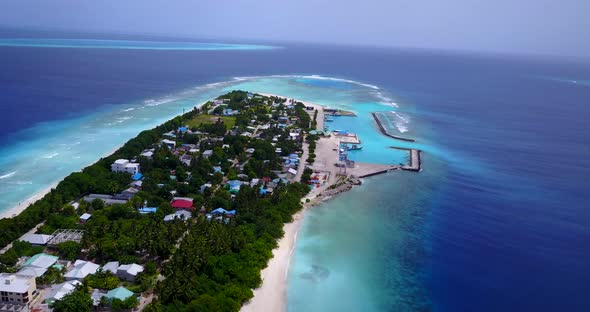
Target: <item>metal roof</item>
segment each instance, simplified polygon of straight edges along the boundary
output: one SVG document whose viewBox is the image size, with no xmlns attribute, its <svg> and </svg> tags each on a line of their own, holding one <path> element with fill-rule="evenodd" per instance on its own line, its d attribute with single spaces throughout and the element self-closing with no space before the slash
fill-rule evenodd
<svg viewBox="0 0 590 312">
<path fill-rule="evenodd" d="M 108 292 L 105 297 L 110 300 L 117 299 L 124 301 L 126 299 L 132 296 L 133 296 L 133 292 L 123 287 L 118 287 Z"/>
<path fill-rule="evenodd" d="M 57 256 L 50 255 L 42 253 L 35 255 L 26 261 L 23 266 L 31 266 L 39 268 L 43 268 L 47 269 L 48 268 L 57 262 L 58 258 Z"/>
</svg>

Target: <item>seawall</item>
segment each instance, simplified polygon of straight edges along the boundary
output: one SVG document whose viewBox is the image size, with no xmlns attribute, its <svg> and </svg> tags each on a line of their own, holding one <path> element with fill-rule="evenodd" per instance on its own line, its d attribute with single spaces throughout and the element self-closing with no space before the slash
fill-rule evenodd
<svg viewBox="0 0 590 312">
<path fill-rule="evenodd" d="M 398 167 L 403 170 L 411 171 L 415 171 L 417 172 L 421 170 L 421 150 L 415 149 L 406 148 L 398 147 L 391 146 L 390 148 L 408 151 L 410 154 L 410 160 L 409 165 L 402 166 Z"/>
<path fill-rule="evenodd" d="M 373 112 L 372 115 L 380 129 L 383 134 L 392 138 L 399 140 L 411 142 L 415 142 L 415 140 L 413 139 L 406 138 L 393 135 L 387 132 L 385 128 L 383 126 L 376 113 Z"/>
</svg>

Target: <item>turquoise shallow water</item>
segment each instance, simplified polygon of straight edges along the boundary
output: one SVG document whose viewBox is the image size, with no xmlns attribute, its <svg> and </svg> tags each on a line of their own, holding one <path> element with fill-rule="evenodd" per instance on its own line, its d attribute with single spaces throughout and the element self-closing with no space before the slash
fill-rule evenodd
<svg viewBox="0 0 590 312">
<path fill-rule="evenodd" d="M 391 146 L 399 146 L 399 141 L 385 136 L 381 135 L 373 118 L 371 112 L 384 110 L 385 109 L 393 109 L 380 103 L 359 103 L 353 106 L 357 117 L 340 116 L 331 118 L 335 121 L 326 123 L 330 130 L 345 130 L 357 134 L 362 144 L 363 150 L 349 151 L 349 159 L 360 162 L 383 164 L 392 164 L 407 163 L 409 155 L 407 151 L 392 149 Z"/>
<path fill-rule="evenodd" d="M 587 191 L 590 187 L 588 107 L 590 67 L 586 61 L 438 52 L 298 44 L 282 49 L 251 51 L 162 51 L 115 48 L 101 49 L 32 48 L 11 46 L 0 48 L 3 63 L 0 88 L 0 211 L 100 157 L 137 133 L 226 90 L 240 87 L 286 95 L 358 111 L 365 105 L 384 104 L 409 121 L 406 125 L 396 117 L 389 126 L 418 140 L 414 143 L 397 142 L 399 146 L 411 146 L 425 150 L 421 174 L 397 173 L 368 179 L 366 184 L 309 212 L 313 227 L 303 224 L 290 278 L 290 311 L 349 310 L 341 301 L 356 309 L 405 311 L 426 310 L 445 311 L 590 311 L 587 294 L 590 228 Z M 398 158 L 377 145 L 369 149 L 371 136 L 361 135 L 368 147 L 355 157 L 386 162 Z M 206 83 L 248 75 L 270 75 L 299 73 L 303 75 L 259 78 L 241 78 L 225 83 L 201 86 Z M 352 125 L 365 117 L 343 124 L 352 131 L 374 133 L 371 123 Z M 317 73 L 370 82 L 376 85 L 305 75 Z M 351 256 L 351 250 L 361 250 L 367 257 Z M 4 31 L 2 37 L 16 37 L 13 30 Z M 202 85 L 185 93 L 173 91 Z M 75 34 L 58 34 L 51 37 L 70 37 Z M 149 42 L 163 39 L 141 37 Z M 40 36 L 26 32 L 21 37 Z M 110 35 L 92 37 L 112 39 Z M 349 257 L 355 265 L 344 263 Z"/>
<path fill-rule="evenodd" d="M 324 311 L 328 310 L 383 311 L 385 307 L 428 304 L 416 266 L 420 260 L 404 261 L 404 256 L 424 253 L 422 236 L 416 234 L 424 228 L 424 211 L 415 192 L 431 192 L 415 173 L 397 172 L 366 180 L 363 186 L 312 209 L 304 220 L 294 252 L 289 274 L 288 311 Z M 200 103 L 232 90 L 239 89 L 278 94 L 333 107 L 354 111 L 358 117 L 334 117 L 334 122 L 325 123 L 332 129 L 345 129 L 359 135 L 364 149 L 350 152 L 350 158 L 355 161 L 388 164 L 407 162 L 408 152 L 388 148 L 392 146 L 424 148 L 438 155 L 445 154 L 428 146 L 428 142 L 409 143 L 392 139 L 381 134 L 370 113 L 374 111 L 392 111 L 398 109 L 389 99 L 387 93 L 377 87 L 340 79 L 328 79 L 324 77 L 278 76 L 241 78 L 201 86 L 159 98 L 147 99 L 124 105 L 112 105 L 83 118 L 41 124 L 18 135 L 33 138 L 8 147 L 2 151 L 0 161 L 0 204 L 5 209 L 70 173 L 96 160 L 96 155 L 105 154 L 105 148 L 113 149 L 141 131 L 152 127 Z M 400 125 L 415 134 L 429 131 L 427 127 L 411 121 Z M 378 194 L 387 192 L 399 201 L 394 204 Z M 428 156 L 426 160 L 432 168 L 436 158 Z M 409 206 L 414 208 L 397 211 L 400 206 Z M 436 171 L 429 167 L 430 175 Z M 410 201 L 397 206 L 402 201 Z"/>
<path fill-rule="evenodd" d="M 262 92 L 285 95 L 331 107 L 353 111 L 358 117 L 339 116 L 331 117 L 335 121 L 324 123 L 331 130 L 347 130 L 358 135 L 364 149 L 350 152 L 349 159 L 360 162 L 365 162 L 381 164 L 393 164 L 406 163 L 408 159 L 408 152 L 389 148 L 393 146 L 402 147 L 413 147 L 418 145 L 400 141 L 381 135 L 379 130 L 370 112 L 381 111 L 390 111 L 398 109 L 391 102 L 384 99 L 383 91 L 374 86 L 343 80 L 308 77 L 304 79 L 266 78 L 245 82 L 238 85 L 240 88 Z M 403 123 L 402 126 L 409 127 L 408 123 Z M 416 131 L 420 131 L 413 127 Z"/>
<path fill-rule="evenodd" d="M 357 161 L 385 164 L 407 162 L 407 152 L 388 148 L 392 146 L 421 148 L 425 151 L 423 159 L 428 166 L 428 171 L 419 174 L 399 171 L 366 179 L 363 185 L 309 210 L 300 229 L 289 271 L 288 300 L 287 311 L 416 311 L 430 308 L 430 302 L 424 288 L 424 256 L 428 251 L 428 243 L 425 239 L 425 231 L 430 226 L 427 222 L 428 210 L 445 174 L 445 165 L 440 158 L 450 158 L 451 154 L 444 150 L 433 146 L 422 138 L 430 135 L 431 130 L 412 115 L 413 107 L 403 107 L 405 122 L 399 125 L 418 139 L 416 143 L 395 140 L 381 134 L 370 113 L 376 111 L 388 112 L 400 109 L 387 99 L 388 95 L 373 86 L 356 84 L 339 80 L 334 82 L 310 78 L 280 83 L 271 79 L 266 79 L 240 84 L 246 89 L 286 95 L 334 107 L 354 111 L 358 117 L 333 117 L 334 121 L 325 123 L 332 129 L 346 130 L 358 134 L 362 142 L 363 150 L 350 152 L 350 158 Z M 392 125 L 401 121 L 394 119 Z"/>
<path fill-rule="evenodd" d="M 15 142 L 0 149 L 0 212 L 15 206 L 39 191 L 60 180 L 72 172 L 77 171 L 85 166 L 94 162 L 100 157 L 113 150 L 143 130 L 151 128 L 181 113 L 183 108 L 188 109 L 220 94 L 219 86 L 204 86 L 176 94 L 122 105 L 107 105 L 94 113 L 80 118 L 41 123 L 14 135 Z"/>
<path fill-rule="evenodd" d="M 430 307 L 430 303 L 424 291 L 420 256 L 427 252 L 426 244 L 423 240 L 423 229 L 427 228 L 425 208 L 432 198 L 432 193 L 439 184 L 433 182 L 444 175 L 444 165 L 431 154 L 424 158 L 429 165 L 429 173 L 425 175 L 399 171 L 376 177 L 365 179 L 363 185 L 311 209 L 307 212 L 298 236 L 289 271 L 288 311 L 353 311 L 418 310 Z M 334 116 L 334 121 L 325 123 L 332 130 L 345 130 L 358 134 L 362 142 L 363 150 L 349 152 L 349 158 L 356 161 L 384 164 L 406 163 L 409 153 L 389 147 L 417 147 L 442 156 L 445 152 L 428 146 L 428 142 L 413 143 L 396 140 L 381 134 L 370 112 L 378 111 L 390 112 L 399 109 L 393 104 L 383 100 L 384 95 L 367 86 L 349 85 L 347 89 L 339 85 L 335 87 L 322 81 L 315 83 L 304 83 L 313 86 L 304 94 L 299 93 L 301 98 L 335 107 L 354 111 L 358 117 Z M 405 122 L 397 125 L 413 135 L 429 132 L 428 126 L 411 122 L 410 113 L 405 113 Z M 329 93 L 336 94 L 336 99 L 324 101 Z M 401 121 L 393 119 L 392 126 Z"/>
<path fill-rule="evenodd" d="M 434 182 L 440 178 L 433 176 L 444 170 L 434 160 L 427 156 L 432 171 L 425 175 L 399 171 L 366 179 L 363 185 L 315 207 L 307 212 L 299 233 L 289 273 L 288 304 L 287 311 L 419 311 L 431 308 L 431 304 L 423 286 L 424 278 L 424 254 L 428 252 L 428 247 L 424 234 L 427 227 L 428 209 L 432 196 L 440 184 Z"/>
<path fill-rule="evenodd" d="M 23 130 L 14 136 L 16 142 L 0 149 L 0 212 L 14 206 L 67 175 L 95 161 L 99 157 L 119 146 L 142 130 L 151 128 L 180 113 L 185 109 L 190 109 L 202 102 L 234 89 L 240 89 L 280 94 L 331 106 L 349 109 L 354 108 L 359 114 L 359 118 L 340 117 L 332 124 L 336 126 L 342 121 L 347 121 L 361 137 L 366 147 L 361 151 L 354 151 L 351 159 L 364 162 L 375 161 L 386 163 L 397 163 L 405 160 L 405 153 L 381 147 L 385 139 L 373 136 L 377 128 L 370 120 L 369 112 L 374 109 L 382 110 L 393 108 L 378 102 L 379 98 L 374 87 L 342 80 L 330 80 L 319 77 L 282 76 L 284 77 L 262 77 L 242 78 L 199 86 L 186 90 L 157 98 L 139 100 L 128 104 L 108 105 L 85 117 L 41 123 L 32 128 Z M 339 85 L 339 92 L 333 93 L 332 83 Z M 310 84 L 310 80 L 318 82 L 321 86 Z"/>
</svg>

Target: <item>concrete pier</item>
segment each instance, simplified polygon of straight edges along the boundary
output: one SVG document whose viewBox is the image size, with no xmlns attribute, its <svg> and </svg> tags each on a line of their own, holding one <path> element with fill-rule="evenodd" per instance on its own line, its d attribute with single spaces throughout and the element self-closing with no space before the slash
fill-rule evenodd
<svg viewBox="0 0 590 312">
<path fill-rule="evenodd" d="M 401 167 L 397 165 L 382 165 L 378 164 L 362 163 L 356 162 L 354 168 L 347 168 L 346 170 L 348 175 L 352 175 L 359 178 L 363 178 L 389 172 L 389 171 L 396 170 Z"/>
<path fill-rule="evenodd" d="M 417 172 L 421 170 L 421 151 L 416 149 L 404 148 L 391 146 L 390 148 L 408 151 L 410 154 L 410 160 L 409 165 L 402 166 L 398 167 L 403 170 L 413 171 Z"/>
<path fill-rule="evenodd" d="M 420 156 L 421 150 L 411 149 L 410 152 L 410 165 L 408 166 L 402 166 L 403 171 L 404 170 L 415 171 L 417 172 L 421 170 L 421 161 Z"/>
<path fill-rule="evenodd" d="M 395 139 L 400 140 L 411 142 L 415 142 L 415 140 L 413 139 L 405 138 L 393 135 L 387 132 L 385 128 L 383 126 L 376 113 L 373 112 L 372 115 L 380 129 L 383 134 L 390 137 Z"/>
<path fill-rule="evenodd" d="M 340 141 L 340 143 L 353 144 L 362 144 L 361 140 L 359 139 L 357 135 L 351 136 L 341 136 L 335 135 Z"/>
<path fill-rule="evenodd" d="M 399 170 L 399 169 L 408 171 L 419 172 L 421 169 L 421 160 L 420 155 L 421 151 L 416 149 L 409 149 L 405 148 L 391 147 L 397 149 L 406 150 L 409 152 L 410 160 L 408 165 L 385 165 L 365 163 L 360 163 L 356 162 L 354 168 L 347 168 L 346 172 L 348 175 L 352 175 L 359 178 L 364 178 L 372 176 L 389 172 L 395 170 Z"/>
</svg>

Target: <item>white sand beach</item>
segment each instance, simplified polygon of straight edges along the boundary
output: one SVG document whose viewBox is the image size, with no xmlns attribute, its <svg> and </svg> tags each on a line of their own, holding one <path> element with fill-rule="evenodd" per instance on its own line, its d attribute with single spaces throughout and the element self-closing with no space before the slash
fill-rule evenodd
<svg viewBox="0 0 590 312">
<path fill-rule="evenodd" d="M 305 215 L 307 209 L 313 206 L 318 201 L 316 195 L 321 192 L 324 188 L 319 188 L 314 190 L 303 199 L 304 204 L 304 208 L 293 216 L 293 222 L 284 225 L 284 236 L 279 240 L 277 248 L 273 250 L 273 258 L 268 262 L 268 266 L 261 271 L 262 285 L 253 291 L 254 297 L 240 309 L 243 312 L 259 312 L 272 311 L 274 312 L 285 311 L 286 307 L 289 266 L 294 249 L 298 233 Z M 323 129 L 323 106 L 316 104 L 295 99 L 307 106 L 312 106 L 317 109 L 319 113 L 317 119 L 318 129 Z M 257 93 L 266 96 L 273 96 L 283 98 L 289 98 L 284 96 L 264 93 Z M 310 202 L 305 203 L 306 199 L 310 199 Z M 304 156 L 302 160 L 308 158 Z M 307 154 L 305 149 L 304 155 Z"/>
<path fill-rule="evenodd" d="M 12 218 L 18 215 L 26 209 L 30 205 L 41 199 L 59 184 L 62 180 L 51 183 L 52 184 L 36 193 L 27 199 L 22 201 L 15 206 L 7 210 L 0 212 L 0 219 L 7 218 Z M 121 145 L 104 154 L 101 158 L 107 157 L 111 155 L 117 151 L 117 150 L 123 146 Z M 89 166 L 95 162 L 93 162 L 83 167 Z"/>
<path fill-rule="evenodd" d="M 267 312 L 265 311 L 279 312 L 286 311 L 288 278 L 290 263 L 292 257 L 299 232 L 307 210 L 325 199 L 316 196 L 326 188 L 328 184 L 326 186 L 312 190 L 307 196 L 302 199 L 303 205 L 303 209 L 293 216 L 293 222 L 284 225 L 284 236 L 278 242 L 278 247 L 273 250 L 273 257 L 268 263 L 267 267 L 261 271 L 262 285 L 253 291 L 254 297 L 248 302 L 242 306 L 240 312 Z M 311 201 L 306 202 L 307 198 Z"/>
<path fill-rule="evenodd" d="M 59 182 L 55 182 L 49 186 L 50 187 L 45 188 L 32 196 L 13 207 L 7 210 L 0 212 L 0 219 L 7 218 L 11 218 L 16 216 L 26 209 L 30 205 L 34 203 L 42 198 L 51 191 L 51 189 L 56 187 Z"/>
<path fill-rule="evenodd" d="M 262 286 L 253 291 L 254 297 L 246 304 L 241 308 L 241 312 L 284 311 L 286 307 L 287 287 L 287 282 L 290 262 L 292 253 L 294 249 L 298 231 L 299 231 L 305 213 L 306 207 L 303 210 L 294 215 L 294 221 L 285 225 L 283 229 L 285 233 L 283 238 L 278 241 L 279 247 L 273 250 L 273 258 L 268 262 L 268 266 L 261 271 L 261 277 L 263 281 Z"/>
</svg>

